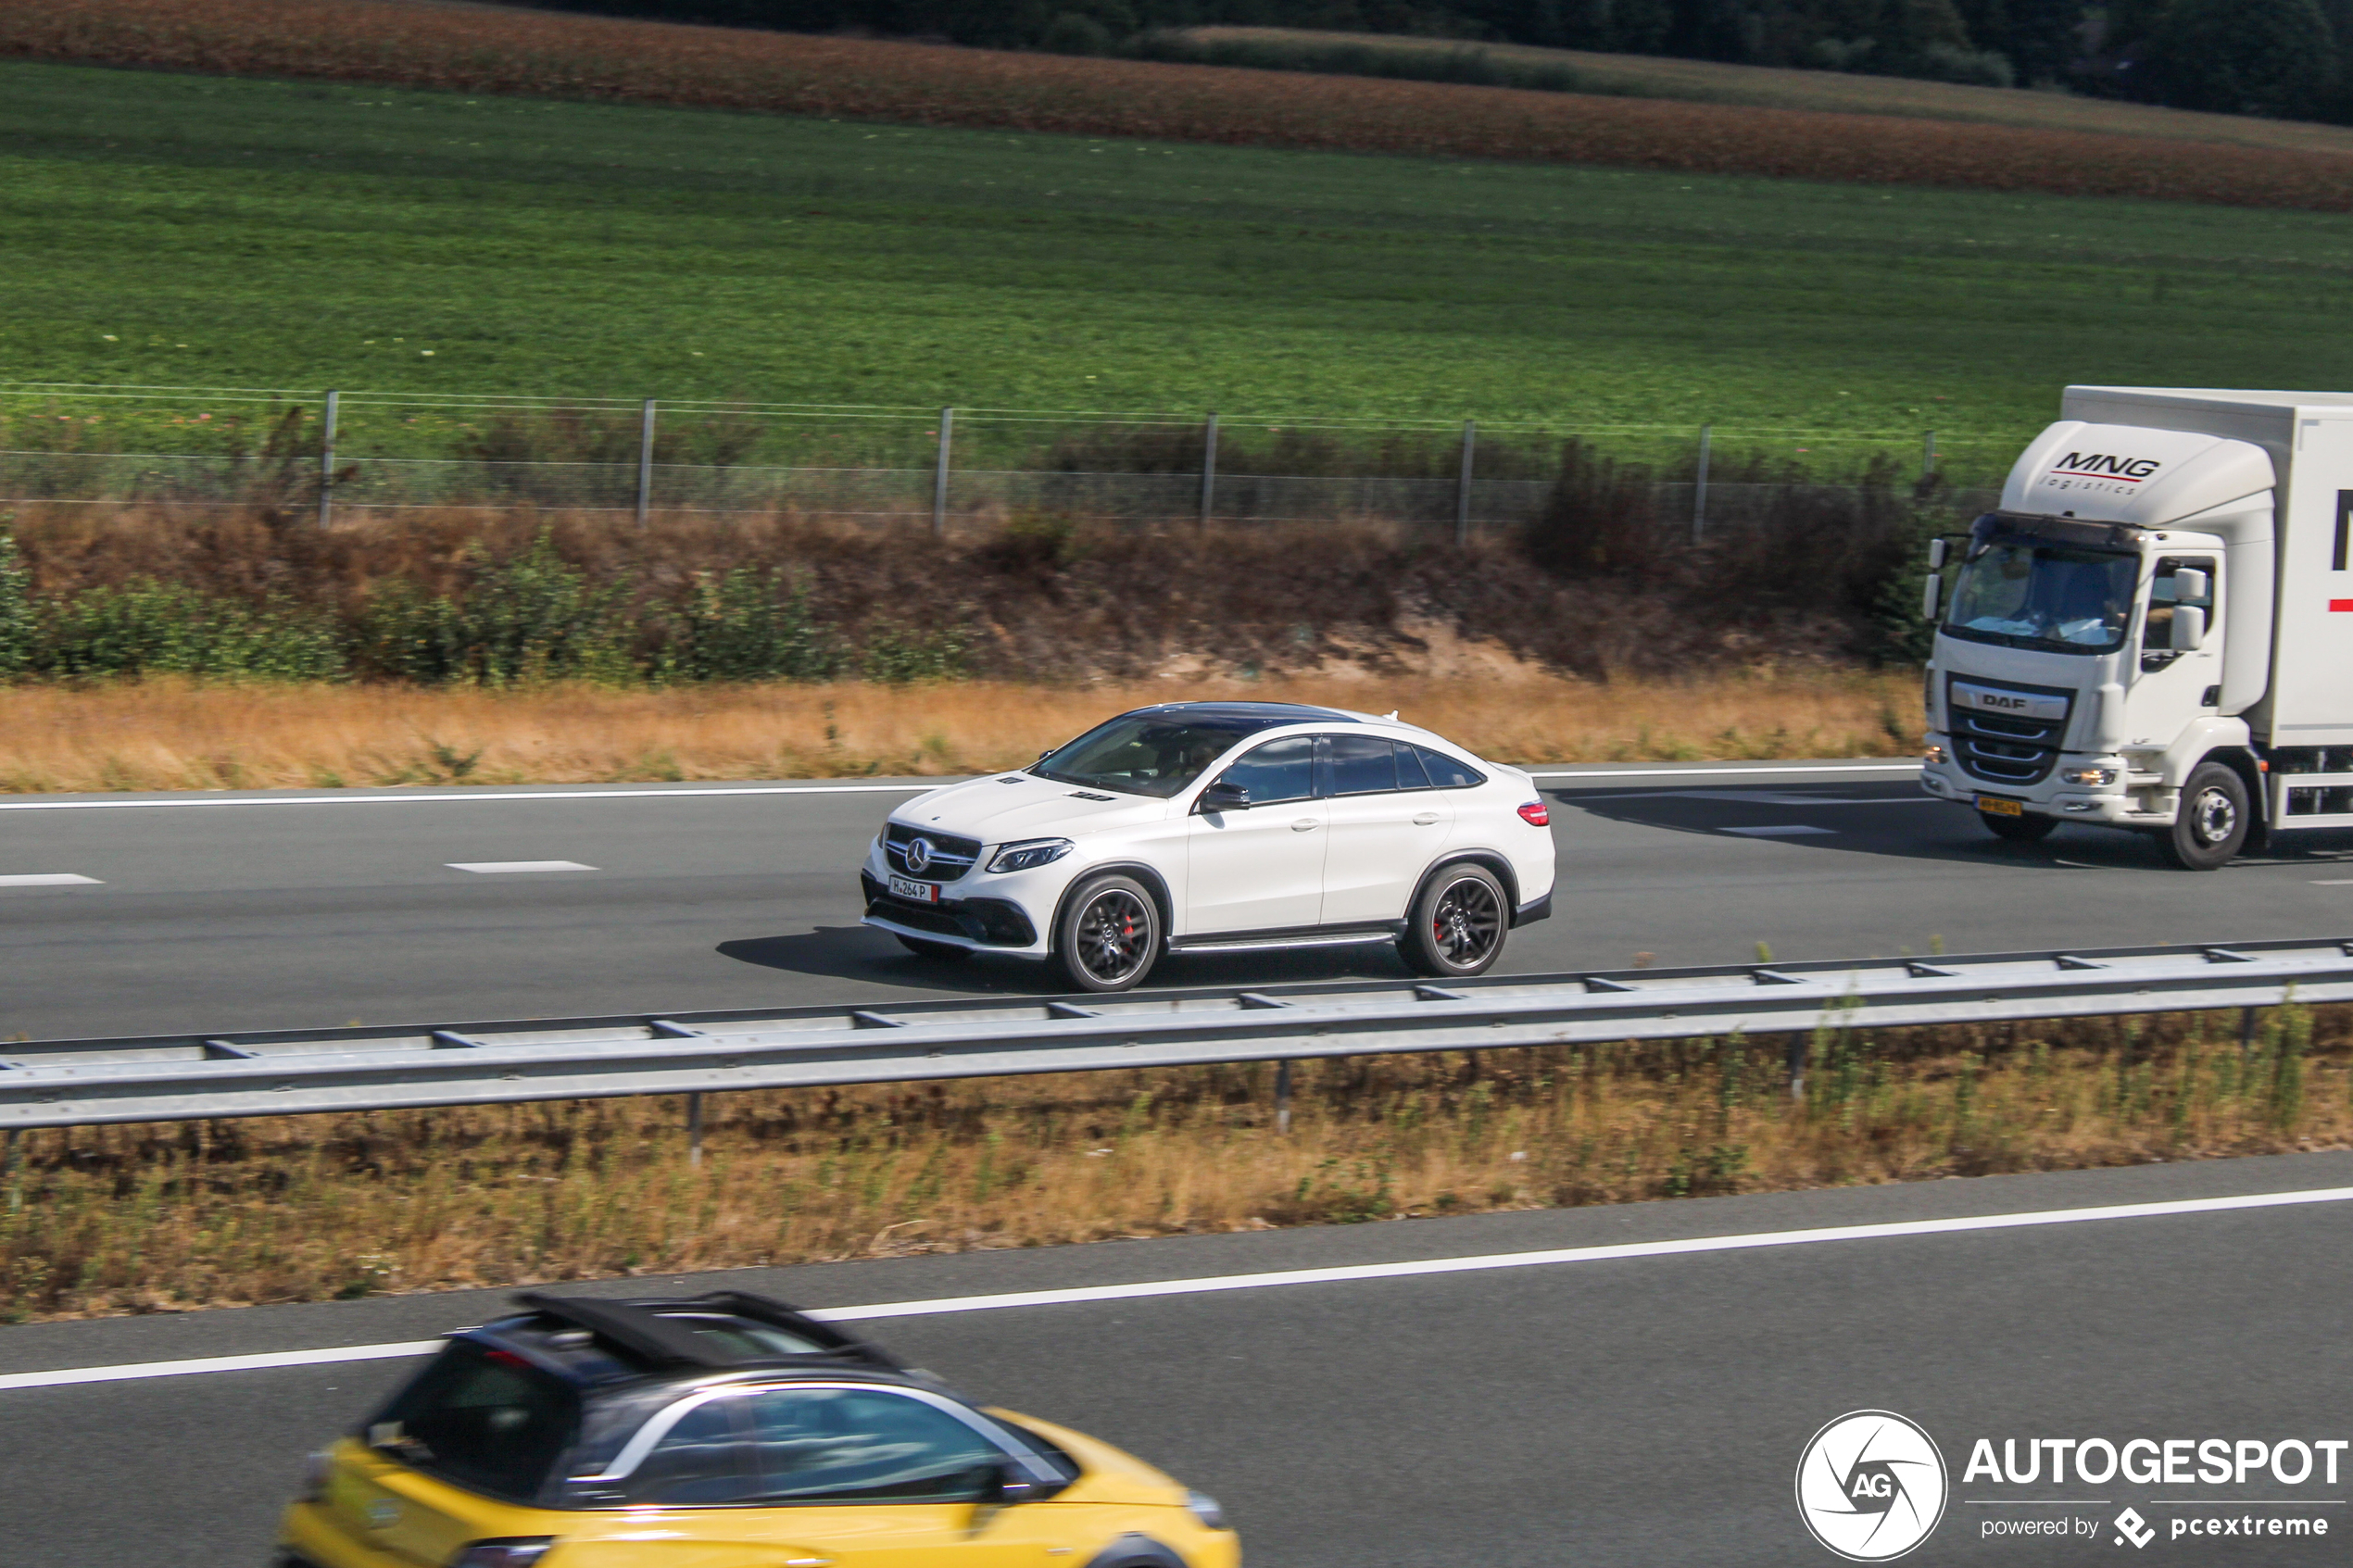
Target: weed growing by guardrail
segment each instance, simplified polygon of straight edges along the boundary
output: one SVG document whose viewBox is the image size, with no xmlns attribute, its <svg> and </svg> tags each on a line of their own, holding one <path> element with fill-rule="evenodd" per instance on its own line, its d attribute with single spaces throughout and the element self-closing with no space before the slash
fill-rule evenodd
<svg viewBox="0 0 2353 1568">
<path fill-rule="evenodd" d="M 1805 1093 L 1791 1095 L 1786 1038 L 1700 1040 L 1298 1063 L 1289 1135 L 1273 1126 L 1271 1064 L 724 1096 L 709 1100 L 706 1163 L 691 1166 L 674 1098 L 30 1133 L 0 1187 L 0 1312 L 16 1319 L 603 1276 L 854 1257 L 1610 1202 L 2341 1147 L 2353 1137 L 2353 1009 L 2269 1009 L 2243 1037 L 2234 1013 L 1871 1032 L 1828 1026 L 1811 1041 Z"/>
</svg>

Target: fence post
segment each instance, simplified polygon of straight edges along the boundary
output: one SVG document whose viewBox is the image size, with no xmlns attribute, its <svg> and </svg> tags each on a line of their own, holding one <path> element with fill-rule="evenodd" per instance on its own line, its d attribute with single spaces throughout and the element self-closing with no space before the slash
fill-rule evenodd
<svg viewBox="0 0 2353 1568">
<path fill-rule="evenodd" d="M 932 519 L 932 531 L 935 537 L 944 537 L 951 449 L 953 408 L 944 408 L 940 410 Z"/>
<path fill-rule="evenodd" d="M 322 530 L 328 526 L 331 515 L 334 457 L 338 415 L 339 393 L 335 389 L 325 392 L 321 452 L 321 487 L 318 521 Z"/>
<path fill-rule="evenodd" d="M 657 414 L 656 399 L 648 398 L 643 402 L 635 508 L 637 526 L 642 529 L 648 525 L 652 463 Z"/>
<path fill-rule="evenodd" d="M 1204 445 L 1199 501 L 1199 526 L 1205 528 L 1212 520 L 1218 436 L 1218 416 L 1212 410 L 1206 417 L 1204 428 Z"/>
<path fill-rule="evenodd" d="M 1696 467 L 1692 533 L 1692 542 L 1697 543 L 1704 535 L 1712 431 L 1712 425 L 1704 424 L 1701 429 Z"/>
<path fill-rule="evenodd" d="M 703 1094 L 698 1091 L 687 1094 L 687 1123 L 690 1166 L 698 1167 L 702 1164 L 703 1113 Z"/>
<path fill-rule="evenodd" d="M 1924 481 L 1933 477 L 1936 462 L 1935 431 L 1931 428 L 1925 432 L 1923 448 L 1921 477 Z"/>
<path fill-rule="evenodd" d="M 1278 1061 L 1275 1091 L 1277 1130 L 1279 1135 L 1286 1135 L 1290 1133 L 1291 1115 L 1290 1110 L 1292 1064 L 1289 1059 Z"/>
<path fill-rule="evenodd" d="M 1455 541 L 1458 546 L 1466 546 L 1469 539 L 1471 501 L 1475 457 L 1476 428 L 1475 421 L 1466 420 L 1464 428 L 1459 471 L 1456 511 Z"/>
</svg>

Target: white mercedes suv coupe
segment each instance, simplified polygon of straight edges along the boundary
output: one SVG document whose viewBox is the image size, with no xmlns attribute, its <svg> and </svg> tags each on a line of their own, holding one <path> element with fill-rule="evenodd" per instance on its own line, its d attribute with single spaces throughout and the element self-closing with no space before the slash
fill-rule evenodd
<svg viewBox="0 0 2353 1568">
<path fill-rule="evenodd" d="M 1391 941 L 1415 972 L 1440 978 L 1476 975 L 1495 963 L 1510 928 L 1549 916 L 1555 867 L 1546 806 L 1525 772 L 1481 760 L 1429 732 L 1387 718 L 1315 707 L 1240 701 L 1164 704 L 1119 715 L 1017 771 L 950 785 L 918 797 L 892 812 L 862 870 L 866 924 L 891 933 L 916 954 L 945 960 L 988 950 L 1051 960 L 1082 990 L 1120 991 L 1141 982 L 1163 954 Z"/>
</svg>

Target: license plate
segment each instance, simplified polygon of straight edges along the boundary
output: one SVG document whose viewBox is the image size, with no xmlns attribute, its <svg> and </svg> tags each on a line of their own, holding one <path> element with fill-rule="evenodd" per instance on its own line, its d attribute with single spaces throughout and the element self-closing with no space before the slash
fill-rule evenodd
<svg viewBox="0 0 2353 1568">
<path fill-rule="evenodd" d="M 1982 812 L 1990 815 L 2022 817 L 2024 813 L 2022 803 L 2006 798 L 1981 795 L 1975 797 L 1976 808 Z"/>
<path fill-rule="evenodd" d="M 940 885 L 893 875 L 889 879 L 889 891 L 893 897 L 920 903 L 936 904 L 939 901 Z"/>
</svg>

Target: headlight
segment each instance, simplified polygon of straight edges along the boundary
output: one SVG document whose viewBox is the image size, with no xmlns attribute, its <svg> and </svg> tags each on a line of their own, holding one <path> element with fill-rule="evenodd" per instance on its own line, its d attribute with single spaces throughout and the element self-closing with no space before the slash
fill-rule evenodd
<svg viewBox="0 0 2353 1568">
<path fill-rule="evenodd" d="M 2063 770 L 2060 775 L 2063 783 L 2077 785 L 2105 785 L 2114 783 L 2119 775 L 2115 769 L 2093 767 Z"/>
<path fill-rule="evenodd" d="M 554 1537 L 508 1537 L 475 1541 L 461 1549 L 451 1558 L 448 1568 L 533 1568 L 554 1543 Z"/>
<path fill-rule="evenodd" d="M 1215 1499 L 1197 1490 L 1187 1493 L 1186 1507 L 1205 1528 L 1221 1531 L 1232 1528 Z"/>
<path fill-rule="evenodd" d="M 1073 848 L 1072 842 L 1062 837 L 1018 842 L 1005 846 L 997 851 L 988 866 L 989 872 L 999 873 L 1026 871 L 1048 865 L 1066 856 Z"/>
<path fill-rule="evenodd" d="M 1925 762 L 1931 765 L 1941 765 L 1947 760 L 1947 750 L 1943 745 L 1931 744 L 1925 747 L 1923 757 Z"/>
<path fill-rule="evenodd" d="M 315 1503 L 325 1501 L 333 1462 L 329 1453 L 318 1450 L 307 1458 L 299 1498 L 302 1501 Z"/>
</svg>

